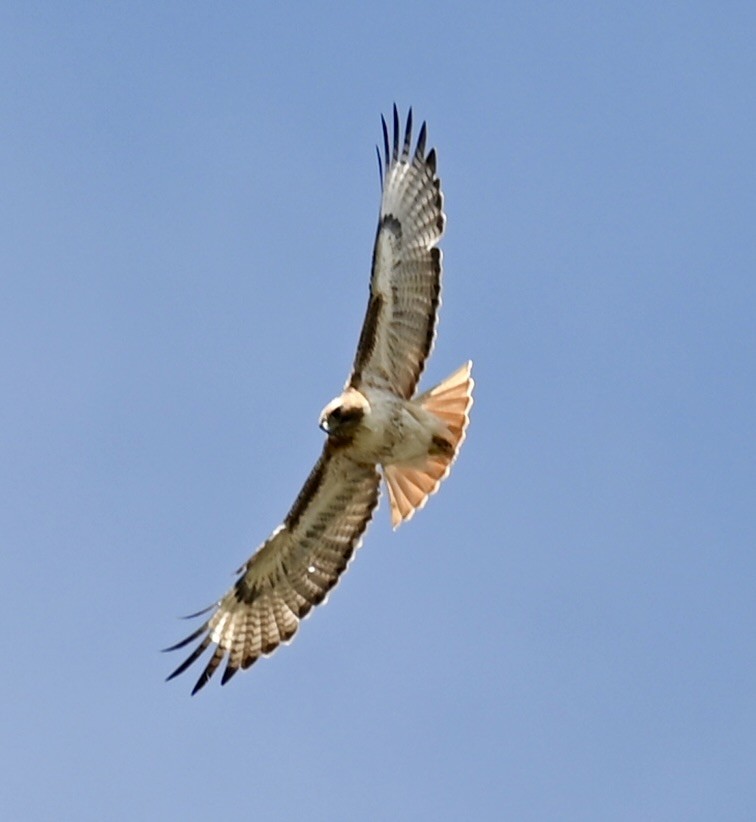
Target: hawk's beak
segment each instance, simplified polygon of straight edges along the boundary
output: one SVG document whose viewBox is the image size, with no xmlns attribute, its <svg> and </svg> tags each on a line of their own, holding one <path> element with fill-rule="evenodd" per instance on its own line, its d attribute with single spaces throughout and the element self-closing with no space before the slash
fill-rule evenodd
<svg viewBox="0 0 756 822">
<path fill-rule="evenodd" d="M 328 424 L 326 416 L 322 417 L 319 423 L 320 428 L 324 433 L 329 434 L 329 429 Z"/>
</svg>

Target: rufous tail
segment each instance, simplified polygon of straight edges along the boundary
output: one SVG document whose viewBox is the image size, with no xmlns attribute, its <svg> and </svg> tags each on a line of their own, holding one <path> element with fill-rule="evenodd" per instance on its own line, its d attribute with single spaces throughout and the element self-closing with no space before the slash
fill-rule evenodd
<svg viewBox="0 0 756 822">
<path fill-rule="evenodd" d="M 434 438 L 430 453 L 424 462 L 410 466 L 393 464 L 385 466 L 383 470 L 389 493 L 393 528 L 412 517 L 415 511 L 423 507 L 429 496 L 435 493 L 443 479 L 447 476 L 464 440 L 469 420 L 469 411 L 473 402 L 472 394 L 474 382 L 471 376 L 472 363 L 469 361 L 440 384 L 419 396 L 416 400 L 423 408 L 436 416 L 445 426 L 445 434 Z"/>
</svg>

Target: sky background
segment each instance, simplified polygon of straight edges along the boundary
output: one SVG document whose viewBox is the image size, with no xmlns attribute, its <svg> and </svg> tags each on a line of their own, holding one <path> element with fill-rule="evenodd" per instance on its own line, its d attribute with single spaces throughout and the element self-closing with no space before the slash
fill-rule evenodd
<svg viewBox="0 0 756 822">
<path fill-rule="evenodd" d="M 756 816 L 756 161 L 756 7 L 751 3 L 39 3 L 4 3 L 0 12 L 0 534 L 1 540 L 0 816 L 6 820 L 276 819 L 753 820 Z M 302 627 L 294 643 L 221 688 L 216 679 L 194 699 L 188 695 L 199 671 L 163 683 L 182 657 L 158 653 L 192 629 L 176 617 L 211 603 L 230 586 L 236 569 L 283 519 L 321 449 L 317 415 L 349 373 L 365 307 L 380 189 L 374 147 L 393 101 L 429 124 L 429 145 L 437 147 L 448 222 L 441 330 L 423 384 L 430 387 L 471 357 L 478 386 L 469 437 L 450 478 L 417 518 L 394 533 L 384 504 L 343 582 Z"/>
</svg>

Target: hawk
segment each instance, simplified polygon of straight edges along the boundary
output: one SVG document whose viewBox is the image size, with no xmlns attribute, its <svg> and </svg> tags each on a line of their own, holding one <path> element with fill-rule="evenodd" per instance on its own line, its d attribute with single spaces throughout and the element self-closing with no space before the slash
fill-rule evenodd
<svg viewBox="0 0 756 822">
<path fill-rule="evenodd" d="M 383 117 L 383 157 L 377 148 L 382 194 L 378 226 L 373 252 L 368 304 L 351 375 L 342 393 L 323 408 L 319 425 L 327 435 L 323 451 L 284 521 L 241 568 L 235 585 L 213 606 L 192 616 L 213 612 L 195 632 L 167 650 L 177 650 L 199 639 L 199 645 L 167 679 L 181 675 L 210 645 L 215 648 L 191 693 L 203 687 L 226 658 L 222 683 L 293 638 L 302 619 L 325 598 L 346 569 L 378 504 L 381 475 L 387 487 L 394 529 L 422 508 L 449 472 L 465 437 L 472 399 L 471 361 L 426 393 L 415 395 L 417 384 L 433 345 L 440 299 L 442 256 L 437 246 L 444 230 L 445 218 L 434 148 L 426 154 L 426 126 L 423 122 L 413 151 L 411 108 L 402 134 L 395 105 L 392 137 Z"/>
</svg>

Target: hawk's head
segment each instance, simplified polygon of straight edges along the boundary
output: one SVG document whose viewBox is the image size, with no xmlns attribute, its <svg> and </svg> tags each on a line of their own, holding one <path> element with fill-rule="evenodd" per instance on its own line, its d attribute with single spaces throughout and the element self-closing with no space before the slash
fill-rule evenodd
<svg viewBox="0 0 756 822">
<path fill-rule="evenodd" d="M 319 424 L 321 429 L 331 437 L 341 439 L 351 437 L 359 426 L 365 416 L 370 410 L 370 405 L 362 393 L 355 389 L 350 387 L 339 396 L 330 402 L 322 411 Z"/>
</svg>

